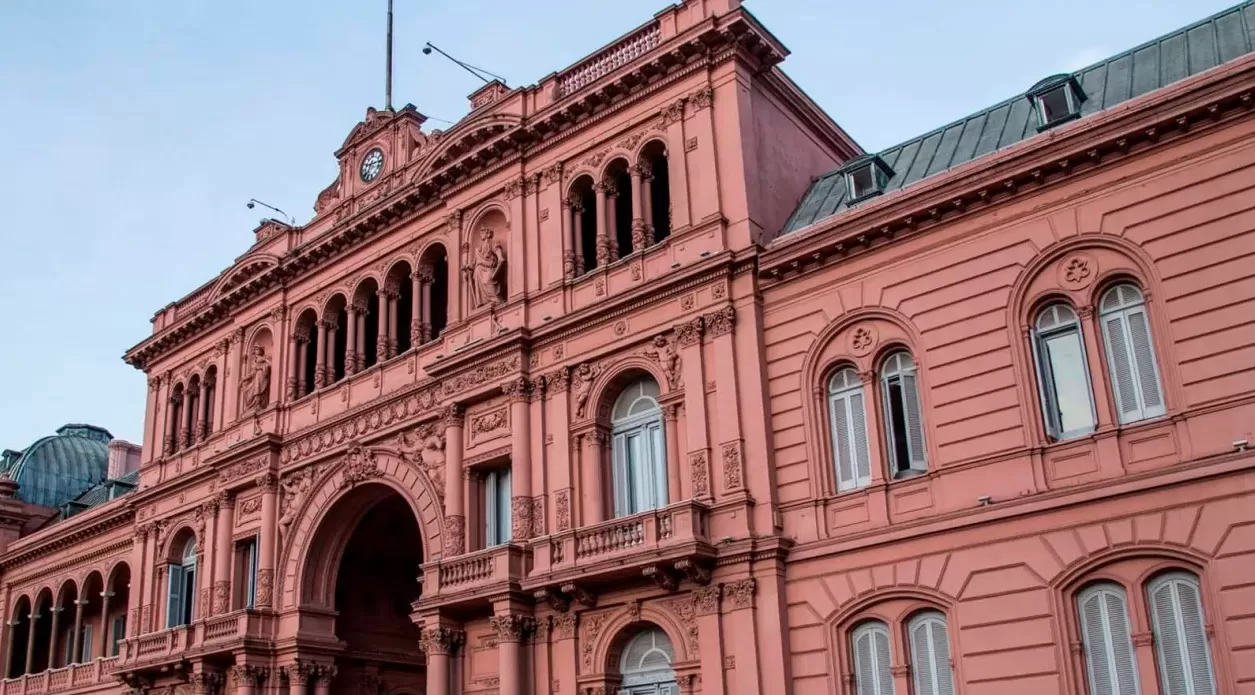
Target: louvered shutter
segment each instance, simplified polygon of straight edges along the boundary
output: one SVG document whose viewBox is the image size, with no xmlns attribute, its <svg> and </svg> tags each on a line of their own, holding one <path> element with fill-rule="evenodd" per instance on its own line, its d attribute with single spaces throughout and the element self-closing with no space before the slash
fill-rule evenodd
<svg viewBox="0 0 1255 695">
<path fill-rule="evenodd" d="M 1055 402 L 1055 389 L 1044 347 L 1039 337 L 1035 334 L 1032 343 L 1032 351 L 1036 368 L 1035 373 L 1037 381 L 1044 425 L 1048 436 L 1056 440 L 1061 439 L 1058 408 Z"/>
<path fill-rule="evenodd" d="M 1142 402 L 1143 417 L 1155 417 L 1165 412 L 1154 351 L 1148 324 L 1148 318 L 1143 306 L 1126 310 L 1125 314 L 1129 335 L 1129 341 Z"/>
<path fill-rule="evenodd" d="M 1141 411 L 1138 400 L 1125 318 L 1121 313 L 1104 316 L 1102 320 L 1107 349 L 1112 390 L 1116 398 L 1117 409 L 1122 423 L 1132 422 L 1141 419 Z"/>
<path fill-rule="evenodd" d="M 860 389 L 848 395 L 850 422 L 852 434 L 855 482 L 856 487 L 863 487 L 870 484 L 870 465 L 863 390 Z"/>
<path fill-rule="evenodd" d="M 906 425 L 911 468 L 922 470 L 926 469 L 926 460 L 921 409 L 920 405 L 916 375 L 912 370 L 902 375 L 902 393 L 906 417 Z"/>
<path fill-rule="evenodd" d="M 182 624 L 183 591 L 185 576 L 185 571 L 182 566 L 173 564 L 168 566 L 168 591 L 167 614 L 167 627 L 173 627 Z"/>
<path fill-rule="evenodd" d="M 930 635 L 932 639 L 935 674 L 937 678 L 937 695 L 953 695 L 954 691 L 953 674 L 951 668 L 951 661 L 946 624 L 943 619 L 935 619 L 930 621 L 929 626 Z"/>
<path fill-rule="evenodd" d="M 882 627 L 873 631 L 878 688 L 879 695 L 894 695 L 894 685 L 891 672 L 891 657 L 888 631 Z"/>
<path fill-rule="evenodd" d="M 649 462 L 650 484 L 652 488 L 649 503 L 650 508 L 660 508 L 668 505 L 668 486 L 666 465 L 661 422 L 650 422 L 645 428 L 647 454 Z"/>
<path fill-rule="evenodd" d="M 1122 589 L 1113 585 L 1103 585 L 1083 592 L 1078 598 L 1078 608 L 1080 614 L 1087 674 L 1090 685 L 1090 695 L 1138 695 L 1140 690 L 1137 678 L 1136 665 L 1127 614 L 1127 602 Z"/>
<path fill-rule="evenodd" d="M 849 443 L 849 415 L 847 405 L 847 399 L 841 395 L 832 395 L 829 400 L 832 438 L 838 478 L 838 490 L 843 491 L 853 489 L 856 485 L 856 476 L 854 470 L 854 463 L 851 459 Z"/>
<path fill-rule="evenodd" d="M 944 617 L 937 613 L 930 612 L 917 617 L 911 621 L 909 630 L 912 659 L 911 666 L 914 682 L 914 695 L 953 695 L 953 681 L 950 666 L 948 639 Z"/>
<path fill-rule="evenodd" d="M 613 471 L 612 482 L 614 502 L 614 512 L 616 517 L 623 516 L 630 514 L 630 490 L 631 480 L 628 472 L 630 465 L 628 458 L 626 434 L 615 434 L 613 441 Z"/>
<path fill-rule="evenodd" d="M 855 670 L 857 695 L 880 695 L 876 682 L 876 671 L 875 666 L 873 637 L 870 630 L 864 630 L 855 633 Z"/>
<path fill-rule="evenodd" d="M 1194 578 L 1184 575 L 1170 575 L 1154 583 L 1149 589 L 1156 649 L 1160 663 L 1160 676 L 1163 695 L 1214 695 L 1215 687 L 1198 585 Z"/>
<path fill-rule="evenodd" d="M 1102 595 L 1111 649 L 1114 672 L 1117 682 L 1116 692 L 1120 695 L 1138 695 L 1140 690 L 1137 679 L 1135 659 L 1127 615 L 1126 602 L 1122 594 L 1108 592 Z"/>
</svg>

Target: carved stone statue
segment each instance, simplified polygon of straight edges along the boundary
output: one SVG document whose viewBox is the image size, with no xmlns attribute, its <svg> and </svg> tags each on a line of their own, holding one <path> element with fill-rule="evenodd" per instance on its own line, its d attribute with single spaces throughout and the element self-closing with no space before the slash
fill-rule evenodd
<svg viewBox="0 0 1255 695">
<path fill-rule="evenodd" d="M 668 340 L 665 335 L 659 335 L 654 338 L 652 349 L 647 349 L 644 353 L 647 357 L 659 361 L 667 378 L 669 388 L 674 389 L 678 388 L 681 380 L 682 361 L 680 357 L 674 340 Z"/>
<path fill-rule="evenodd" d="M 573 384 L 573 388 L 575 396 L 576 416 L 581 418 L 585 416 L 589 396 L 591 389 L 592 383 L 597 373 L 592 366 L 587 363 L 583 363 L 578 366 L 574 375 Z"/>
<path fill-rule="evenodd" d="M 424 426 L 413 433 L 401 433 L 399 440 L 400 447 L 408 459 L 416 463 L 426 471 L 438 496 L 443 497 L 445 490 L 445 436 L 433 427 Z"/>
<path fill-rule="evenodd" d="M 480 242 L 476 250 L 472 274 L 471 288 L 474 304 L 477 308 L 489 304 L 494 304 L 504 299 L 506 255 L 502 246 L 494 240 L 494 232 L 488 228 L 480 228 Z"/>
<path fill-rule="evenodd" d="M 245 412 L 252 412 L 264 409 L 269 403 L 271 375 L 271 365 L 263 347 L 255 344 L 252 351 L 252 357 L 241 379 L 240 390 Z"/>
</svg>

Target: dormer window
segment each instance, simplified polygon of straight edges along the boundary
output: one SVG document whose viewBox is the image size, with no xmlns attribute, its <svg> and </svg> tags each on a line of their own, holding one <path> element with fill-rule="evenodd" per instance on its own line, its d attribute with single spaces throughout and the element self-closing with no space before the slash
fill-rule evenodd
<svg viewBox="0 0 1255 695">
<path fill-rule="evenodd" d="M 1056 75 L 1041 81 L 1030 90 L 1028 96 L 1032 102 L 1037 115 L 1039 132 L 1079 117 L 1081 104 L 1085 99 L 1084 93 L 1076 79 L 1070 75 Z"/>
<path fill-rule="evenodd" d="M 853 204 L 882 193 L 893 173 L 880 157 L 873 155 L 864 155 L 848 162 L 843 168 L 848 194 L 848 204 Z"/>
</svg>

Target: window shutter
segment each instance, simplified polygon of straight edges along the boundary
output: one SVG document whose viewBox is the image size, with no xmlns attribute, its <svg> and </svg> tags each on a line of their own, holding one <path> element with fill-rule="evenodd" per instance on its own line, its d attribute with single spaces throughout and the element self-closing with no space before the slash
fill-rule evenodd
<svg viewBox="0 0 1255 695">
<path fill-rule="evenodd" d="M 873 639 L 872 633 L 869 629 L 856 634 L 855 653 L 855 668 L 857 695 L 881 695 L 877 686 Z"/>
<path fill-rule="evenodd" d="M 666 461 L 662 429 L 661 423 L 653 422 L 646 427 L 647 444 L 652 474 L 651 479 L 653 487 L 652 503 L 655 508 L 660 508 L 665 506 L 669 503 Z"/>
<path fill-rule="evenodd" d="M 628 474 L 629 466 L 625 434 L 615 434 L 613 441 L 613 472 L 612 481 L 615 517 L 629 515 L 630 500 L 629 488 L 632 483 Z"/>
<path fill-rule="evenodd" d="M 499 543 L 509 542 L 512 538 L 512 483 L 511 472 L 508 468 L 497 473 L 497 484 L 496 488 L 498 511 L 497 515 L 498 521 L 498 535 Z"/>
<path fill-rule="evenodd" d="M 82 629 L 81 653 L 79 663 L 89 663 L 92 658 L 92 624 L 85 624 Z"/>
<path fill-rule="evenodd" d="M 1125 318 L 1123 314 L 1103 316 L 1103 328 L 1106 339 L 1111 384 L 1122 423 L 1132 422 L 1142 418 L 1137 396 L 1137 387 L 1134 382 L 1133 366 L 1126 331 Z"/>
<path fill-rule="evenodd" d="M 1035 372 L 1037 380 L 1044 424 L 1048 436 L 1056 440 L 1061 438 L 1058 409 L 1055 400 L 1055 389 L 1044 347 L 1039 336 L 1035 334 L 1031 343 L 1034 360 L 1036 367 Z"/>
<path fill-rule="evenodd" d="M 1127 603 L 1123 590 L 1113 585 L 1093 587 L 1078 597 L 1087 674 L 1089 678 L 1091 695 L 1138 695 L 1140 690 L 1137 678 L 1136 664 L 1127 615 Z"/>
<path fill-rule="evenodd" d="M 1138 307 L 1126 311 L 1126 319 L 1130 334 L 1130 343 L 1137 375 L 1137 380 L 1142 397 L 1143 417 L 1159 416 L 1165 412 L 1158 375 L 1153 345 L 1151 340 L 1147 317 L 1144 307 Z"/>
<path fill-rule="evenodd" d="M 67 637 L 64 650 L 64 662 L 66 666 L 73 663 L 77 663 L 73 649 L 74 634 L 72 630 Z"/>
<path fill-rule="evenodd" d="M 1104 608 L 1101 593 L 1095 592 L 1082 597 L 1080 609 L 1087 672 L 1090 684 L 1090 695 L 1115 695 L 1111 666 L 1111 658 L 1109 646 L 1110 637 L 1103 619 Z"/>
<path fill-rule="evenodd" d="M 171 564 L 168 568 L 168 594 L 167 617 L 167 627 L 174 627 L 182 623 L 182 610 L 183 604 L 182 597 L 185 572 L 183 566 Z"/>
<path fill-rule="evenodd" d="M 248 547 L 249 557 L 248 569 L 249 575 L 248 590 L 249 588 L 248 605 L 249 608 L 254 608 L 256 603 L 256 594 L 258 571 L 258 542 L 255 540 L 250 542 Z"/>
<path fill-rule="evenodd" d="M 927 620 L 915 621 L 911 630 L 910 637 L 912 652 L 912 670 L 914 678 L 915 695 L 937 695 L 935 666 L 930 641 L 929 624 Z"/>
<path fill-rule="evenodd" d="M 909 627 L 910 643 L 912 655 L 912 670 L 914 681 L 914 695 L 953 695 L 953 679 L 950 667 L 950 657 L 946 624 L 943 616 L 938 613 L 930 612 L 921 615 L 912 620 Z"/>
<path fill-rule="evenodd" d="M 937 678 L 937 695 L 954 695 L 953 674 L 951 668 L 951 661 L 946 624 L 943 619 L 935 619 L 930 621 L 929 628 L 933 646 L 932 652 L 934 657 L 934 667 Z"/>
<path fill-rule="evenodd" d="M 1156 648 L 1159 658 L 1163 695 L 1214 695 L 1215 688 L 1198 585 L 1194 578 L 1181 575 L 1171 575 L 1152 585 L 1150 590 Z"/>
<path fill-rule="evenodd" d="M 889 639 L 888 631 L 882 628 L 873 631 L 877 676 L 877 682 L 879 695 L 893 695 L 894 687 L 891 670 Z"/>
<path fill-rule="evenodd" d="M 483 497 L 482 495 L 484 532 L 484 546 L 490 547 L 499 543 L 497 536 L 498 523 L 497 516 L 499 509 L 496 499 L 496 478 L 491 472 L 482 477 Z"/>
<path fill-rule="evenodd" d="M 911 372 L 902 375 L 903 400 L 905 408 L 908 443 L 911 467 L 922 470 L 926 468 L 926 460 L 921 410 L 915 373 Z"/>
<path fill-rule="evenodd" d="M 845 491 L 855 488 L 856 480 L 850 455 L 849 440 L 849 426 L 846 399 L 840 395 L 834 395 L 829 399 L 834 455 L 836 461 L 839 491 Z"/>
<path fill-rule="evenodd" d="M 870 464 L 863 393 L 861 389 L 849 395 L 849 407 L 854 449 L 853 455 L 855 462 L 854 470 L 856 487 L 863 487 L 870 484 Z"/>
<path fill-rule="evenodd" d="M 110 652 L 110 656 L 118 656 L 120 641 L 125 638 L 126 624 L 126 615 L 116 615 L 113 621 Z"/>
</svg>

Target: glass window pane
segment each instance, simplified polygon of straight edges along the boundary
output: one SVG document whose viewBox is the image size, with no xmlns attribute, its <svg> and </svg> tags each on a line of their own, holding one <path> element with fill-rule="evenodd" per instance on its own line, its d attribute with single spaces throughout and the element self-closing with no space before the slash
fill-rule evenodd
<svg viewBox="0 0 1255 695">
<path fill-rule="evenodd" d="M 1085 369 L 1085 354 L 1079 333 L 1071 331 L 1066 333 L 1050 336 L 1043 341 L 1049 368 L 1051 373 L 1062 433 L 1074 433 L 1092 430 L 1094 423 L 1088 379 Z"/>
</svg>

